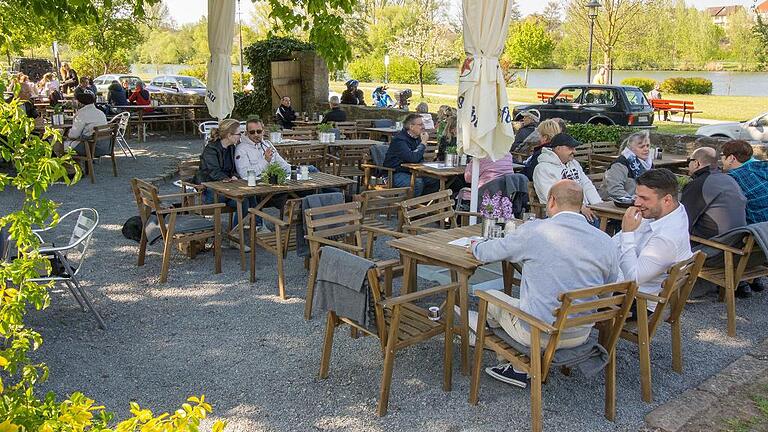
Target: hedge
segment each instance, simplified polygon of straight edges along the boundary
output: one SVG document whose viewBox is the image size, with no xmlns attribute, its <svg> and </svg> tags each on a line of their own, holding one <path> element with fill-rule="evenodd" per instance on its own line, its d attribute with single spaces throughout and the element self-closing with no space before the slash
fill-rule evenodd
<svg viewBox="0 0 768 432">
<path fill-rule="evenodd" d="M 621 81 L 622 85 L 630 86 L 634 86 L 639 88 L 645 92 L 648 92 L 652 90 L 656 84 L 656 81 L 652 79 L 635 77 L 630 77 L 632 78 L 627 78 Z"/>
<path fill-rule="evenodd" d="M 575 123 L 567 124 L 567 133 L 578 141 L 583 143 L 600 142 L 613 142 L 619 145 L 623 137 L 635 131 L 631 127 L 612 125 L 599 125 Z"/>
<path fill-rule="evenodd" d="M 368 56 L 349 63 L 347 70 L 350 77 L 362 82 L 383 82 L 385 77 L 385 68 L 383 64 L 383 59 L 377 56 Z M 388 72 L 388 82 L 406 84 L 419 84 L 418 74 L 419 68 L 418 64 L 415 60 L 405 57 L 391 57 Z M 438 84 L 437 76 L 435 67 L 431 65 L 426 65 L 423 70 L 424 84 Z"/>
<path fill-rule="evenodd" d="M 675 78 L 669 78 L 663 81 L 661 87 L 662 92 L 666 92 L 676 94 L 712 94 L 712 81 L 704 78 L 696 77 L 689 78 L 683 77 L 677 77 Z"/>
</svg>

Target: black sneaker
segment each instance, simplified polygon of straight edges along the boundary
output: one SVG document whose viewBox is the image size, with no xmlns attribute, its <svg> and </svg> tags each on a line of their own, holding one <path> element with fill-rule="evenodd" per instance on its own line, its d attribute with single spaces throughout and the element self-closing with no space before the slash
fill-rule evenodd
<svg viewBox="0 0 768 432">
<path fill-rule="evenodd" d="M 764 277 L 758 277 L 760 278 L 756 278 L 753 282 L 749 284 L 752 291 L 755 292 L 763 292 L 766 288 L 767 285 L 768 287 L 768 278 Z"/>
<path fill-rule="evenodd" d="M 521 388 L 527 388 L 528 376 L 526 373 L 520 373 L 515 371 L 511 363 L 503 363 L 493 367 L 489 367 L 485 369 L 486 373 L 495 379 Z"/>
<path fill-rule="evenodd" d="M 749 298 L 753 296 L 752 290 L 750 287 L 750 285 L 745 282 L 740 282 L 735 292 L 735 297 L 738 298 Z"/>
</svg>

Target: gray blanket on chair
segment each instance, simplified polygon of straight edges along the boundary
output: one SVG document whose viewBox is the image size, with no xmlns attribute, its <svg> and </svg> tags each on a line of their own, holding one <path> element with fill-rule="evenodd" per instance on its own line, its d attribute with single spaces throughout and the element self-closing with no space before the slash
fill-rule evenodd
<svg viewBox="0 0 768 432">
<path fill-rule="evenodd" d="M 304 211 L 311 208 L 322 207 L 344 203 L 344 193 L 334 192 L 330 193 L 313 194 L 302 198 L 302 203 L 301 216 L 296 224 L 296 252 L 298 257 L 305 257 L 310 255 L 308 244 L 305 238 L 304 217 Z M 335 216 L 334 214 L 330 214 L 325 217 Z"/>
<path fill-rule="evenodd" d="M 572 348 L 556 350 L 551 365 L 554 366 L 564 366 L 570 368 L 578 368 L 585 376 L 590 377 L 594 376 L 604 369 L 608 362 L 608 352 L 597 342 L 597 336 L 593 333 L 589 339 L 582 345 Z M 530 348 L 518 343 L 513 339 L 501 328 L 492 329 L 494 334 L 502 339 L 513 348 L 519 352 L 530 356 Z M 542 346 L 542 351 L 547 347 Z"/>
<path fill-rule="evenodd" d="M 324 311 L 333 311 L 339 316 L 351 319 L 364 327 L 368 327 L 372 324 L 370 302 L 370 291 L 367 281 L 367 271 L 374 266 L 374 262 L 331 246 L 323 246 L 321 250 L 321 254 L 317 274 L 313 309 Z"/>
<path fill-rule="evenodd" d="M 730 230 L 710 239 L 713 241 L 740 249 L 744 246 L 742 239 L 749 234 L 753 235 L 756 244 L 763 253 L 753 253 L 750 257 L 748 266 L 760 265 L 766 261 L 765 254 L 768 250 L 768 222 L 759 222 Z M 699 250 L 707 254 L 706 266 L 717 266 L 722 264 L 723 260 L 723 256 L 722 251 L 712 247 L 701 245 L 694 247 L 694 251 Z"/>
</svg>

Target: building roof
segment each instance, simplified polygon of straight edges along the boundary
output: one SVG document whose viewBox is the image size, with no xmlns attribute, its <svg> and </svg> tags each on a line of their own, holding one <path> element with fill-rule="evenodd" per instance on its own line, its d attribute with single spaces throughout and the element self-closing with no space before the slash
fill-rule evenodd
<svg viewBox="0 0 768 432">
<path fill-rule="evenodd" d="M 731 5 L 729 6 L 721 6 L 709 7 L 706 9 L 708 13 L 711 17 L 726 16 L 734 15 L 737 11 L 745 9 L 740 5 Z M 763 3 L 768 3 L 768 0 L 767 1 Z"/>
<path fill-rule="evenodd" d="M 766 0 L 756 6 L 755 8 L 757 12 L 762 13 L 768 13 L 768 0 Z"/>
</svg>

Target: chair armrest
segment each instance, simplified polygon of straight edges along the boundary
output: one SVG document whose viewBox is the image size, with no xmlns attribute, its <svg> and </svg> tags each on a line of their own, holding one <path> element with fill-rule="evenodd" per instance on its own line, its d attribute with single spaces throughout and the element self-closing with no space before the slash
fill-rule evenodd
<svg viewBox="0 0 768 432">
<path fill-rule="evenodd" d="M 723 244 L 695 236 L 690 236 L 690 240 L 707 246 L 713 247 L 722 251 L 726 252 L 730 252 L 739 255 L 744 255 L 744 251 Z"/>
<path fill-rule="evenodd" d="M 382 170 L 391 172 L 395 172 L 396 170 L 395 168 L 391 168 L 378 165 L 363 163 L 365 164 L 361 164 L 361 167 Z"/>
<path fill-rule="evenodd" d="M 475 295 L 479 297 L 486 302 L 491 303 L 499 307 L 515 316 L 531 326 L 535 327 L 544 332 L 550 334 L 557 332 L 557 329 L 551 325 L 542 321 L 535 317 L 510 304 L 512 297 L 509 296 L 499 291 L 476 291 Z"/>
<path fill-rule="evenodd" d="M 328 153 L 326 153 L 326 158 L 341 162 L 341 158 L 332 154 Z"/>
<path fill-rule="evenodd" d="M 310 242 L 317 242 L 322 244 L 327 245 L 354 252 L 360 252 L 364 251 L 364 248 L 357 246 L 344 243 L 327 239 L 323 237 L 314 236 L 306 235 L 305 239 Z"/>
<path fill-rule="evenodd" d="M 164 200 L 168 198 L 184 197 L 193 196 L 199 196 L 199 192 L 186 192 L 182 193 L 179 193 L 163 195 L 159 195 L 158 197 L 160 200 Z"/>
<path fill-rule="evenodd" d="M 455 291 L 459 287 L 458 283 L 451 283 L 453 284 L 444 285 L 427 289 L 412 293 L 406 294 L 381 301 L 380 304 L 385 308 L 389 308 L 406 303 L 411 303 L 420 299 L 444 292 Z M 452 311 L 446 311 L 446 313 L 455 313 Z"/>
<path fill-rule="evenodd" d="M 171 208 L 158 210 L 156 214 L 164 214 L 179 213 L 193 211 L 210 210 L 218 208 L 223 208 L 227 205 L 224 203 L 215 203 L 217 204 L 212 204 L 198 205 L 185 207 Z"/>
<path fill-rule="evenodd" d="M 666 303 L 667 300 L 663 298 L 656 295 L 654 295 L 637 291 L 636 293 L 636 297 L 644 299 L 648 301 L 651 301 L 659 303 Z"/>
<path fill-rule="evenodd" d="M 396 238 L 401 238 L 410 236 L 408 234 L 404 233 L 390 230 L 382 228 L 369 226 L 365 225 L 365 221 L 361 226 L 362 229 L 373 233 L 389 236 Z"/>
<path fill-rule="evenodd" d="M 469 216 L 482 217 L 482 214 L 478 212 L 466 211 L 456 210 L 453 212 L 457 215 L 462 216 Z"/>
<path fill-rule="evenodd" d="M 276 225 L 280 225 L 282 227 L 287 227 L 291 224 L 283 220 L 275 217 L 269 214 L 256 209 L 250 208 L 249 213 L 253 214 L 271 222 Z"/>
</svg>

